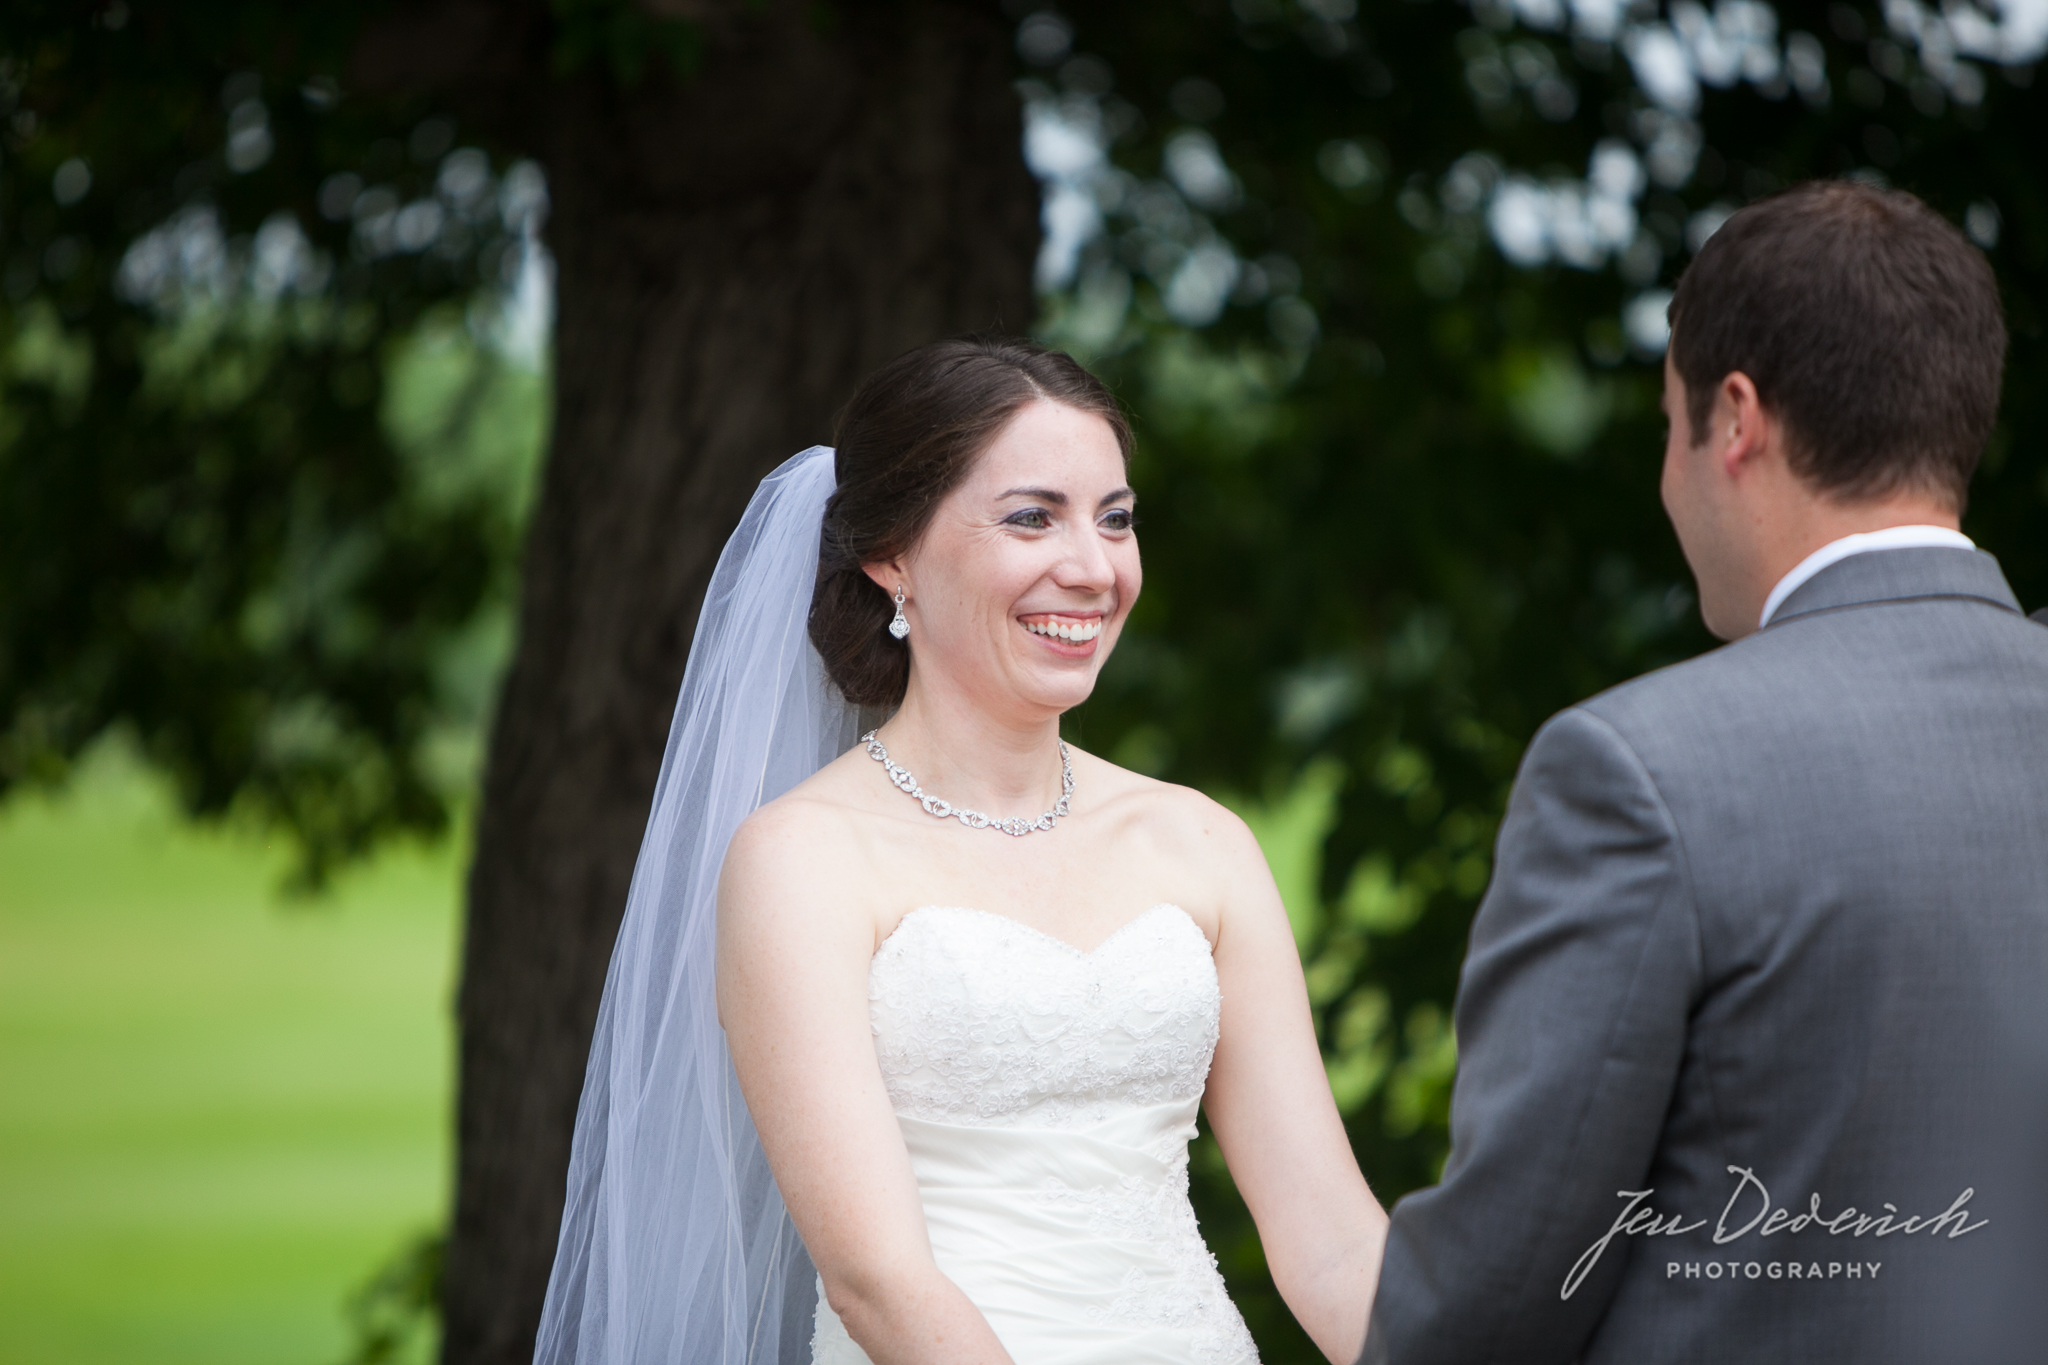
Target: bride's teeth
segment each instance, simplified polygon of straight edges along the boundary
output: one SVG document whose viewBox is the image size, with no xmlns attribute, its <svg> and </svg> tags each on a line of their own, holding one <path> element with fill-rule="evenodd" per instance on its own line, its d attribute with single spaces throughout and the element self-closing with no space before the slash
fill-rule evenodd
<svg viewBox="0 0 2048 1365">
<path fill-rule="evenodd" d="M 1029 632 L 1074 643 L 1093 641 L 1099 636 L 1102 624 L 1098 619 L 1070 624 L 1052 621 L 1044 622 L 1025 622 L 1025 627 Z"/>
</svg>

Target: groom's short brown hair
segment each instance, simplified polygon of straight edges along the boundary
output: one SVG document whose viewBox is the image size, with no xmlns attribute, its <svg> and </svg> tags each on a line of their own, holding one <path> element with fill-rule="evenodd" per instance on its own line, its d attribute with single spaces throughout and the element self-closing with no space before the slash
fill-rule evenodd
<svg viewBox="0 0 2048 1365">
<path fill-rule="evenodd" d="M 1914 195 L 1848 181 L 1806 183 L 1736 212 L 1711 236 L 1679 280 L 1670 308 L 1672 362 L 1686 389 L 1694 444 L 1705 441 L 1716 389 L 1727 375 L 1740 370 L 1755 384 L 1762 403 L 1788 429 L 1791 467 L 1811 486 L 1852 502 L 1913 488 L 1950 498 L 1958 510 L 1995 420 L 2007 339 L 1996 282 L 1986 259 L 1958 230 Z"/>
</svg>

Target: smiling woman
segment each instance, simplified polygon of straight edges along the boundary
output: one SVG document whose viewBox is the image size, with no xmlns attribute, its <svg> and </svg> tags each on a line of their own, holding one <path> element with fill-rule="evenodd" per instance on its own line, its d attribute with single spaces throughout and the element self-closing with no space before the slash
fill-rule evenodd
<svg viewBox="0 0 2048 1365">
<path fill-rule="evenodd" d="M 923 347 L 891 362 L 865 381 L 840 416 L 836 444 L 837 489 L 827 505 L 809 633 L 836 687 L 855 705 L 894 706 L 901 702 L 909 679 L 911 650 L 901 635 L 883 636 L 897 587 L 909 591 L 901 571 L 871 572 L 871 567 L 894 563 L 919 541 L 943 501 L 977 466 L 977 457 L 999 439 L 1020 439 L 1005 429 L 1028 407 L 1035 409 L 1027 439 L 1090 440 L 1113 453 L 1123 530 L 1130 530 L 1130 490 L 1121 485 L 1131 446 L 1130 427 L 1114 399 L 1099 381 L 1068 356 L 1019 341 L 968 337 Z M 1022 532 L 1051 526 L 1051 507 L 1065 505 L 1065 494 L 1056 490 L 1005 486 L 1004 518 Z"/>
<path fill-rule="evenodd" d="M 911 548 L 860 566 L 877 587 L 904 592 L 909 663 L 902 705 L 914 717 L 934 696 L 1006 688 L 1032 707 L 1020 720 L 1039 727 L 1086 699 L 1140 588 L 1142 578 L 1121 446 L 1104 418 L 1045 397 L 1022 404 L 938 508 Z M 918 727 L 907 715 L 895 729 Z"/>
<path fill-rule="evenodd" d="M 736 1072 L 781 1196 L 819 1274 L 811 1357 L 821 1365 L 903 1361 L 1248 1362 L 1256 1355 L 1186 1202 L 1187 1144 L 1203 1104 L 1256 1218 L 1282 1292 L 1332 1360 L 1349 1360 L 1361 1336 L 1382 1220 L 1352 1158 L 1323 1080 L 1286 916 L 1249 832 L 1207 798 L 1121 770 L 1060 740 L 1061 716 L 1088 698 L 1142 587 L 1125 417 L 1099 383 L 1068 357 L 1022 343 L 965 340 L 912 351 L 866 382 L 843 415 L 810 634 L 847 701 L 894 709 L 861 751 L 845 754 L 741 825 L 726 854 L 719 900 L 718 1001 Z"/>
<path fill-rule="evenodd" d="M 1324 1077 L 1289 918 L 1245 824 L 1200 794 L 1123 770 L 1061 740 L 1062 714 L 1087 699 L 1142 586 L 1125 422 L 1112 397 L 1071 358 L 1021 342 L 964 340 L 912 351 L 863 384 L 840 420 L 838 450 L 812 449 L 767 479 L 721 558 L 700 624 L 611 975 L 578 1127 L 569 1203 L 538 1356 L 541 1365 L 620 1365 L 657 1356 L 691 1365 L 733 1360 L 990 1365 L 1057 1358 L 1075 1365 L 1248 1365 L 1257 1353 L 1204 1242 L 1187 1195 L 1188 1146 L 1202 1107 L 1257 1223 L 1276 1284 L 1326 1356 L 1348 1363 L 1362 1340 L 1385 1220 L 1359 1173 Z M 855 746 L 851 719 L 864 707 L 891 712 Z"/>
</svg>

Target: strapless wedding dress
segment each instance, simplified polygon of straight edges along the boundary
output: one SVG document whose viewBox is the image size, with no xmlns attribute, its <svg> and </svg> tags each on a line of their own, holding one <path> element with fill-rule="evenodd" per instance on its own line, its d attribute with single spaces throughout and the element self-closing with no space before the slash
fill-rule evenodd
<svg viewBox="0 0 2048 1365">
<path fill-rule="evenodd" d="M 871 959 L 870 1013 L 881 1069 L 915 1169 L 936 1263 L 981 1310 L 1018 1365 L 1232 1365 L 1257 1361 L 1255 1347 L 1201 1237 L 1187 1195 L 1188 1147 L 1218 1034 L 1220 995 L 1207 937 L 1182 910 L 1163 904 L 1141 914 L 1087 954 L 1003 915 L 932 906 L 908 913 Z M 815 1365 L 867 1365 L 868 1360 L 820 1294 L 813 1345 Z"/>
</svg>

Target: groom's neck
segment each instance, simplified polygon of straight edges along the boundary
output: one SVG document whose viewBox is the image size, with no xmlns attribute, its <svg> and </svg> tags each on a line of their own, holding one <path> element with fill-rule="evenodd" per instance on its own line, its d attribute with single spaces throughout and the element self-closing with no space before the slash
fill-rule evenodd
<svg viewBox="0 0 2048 1365">
<path fill-rule="evenodd" d="M 1959 531 L 1960 515 L 1949 501 L 1914 488 L 1878 497 L 1848 500 L 1832 494 L 1814 492 L 1801 481 L 1773 490 L 1774 496 L 1757 504 L 1746 519 L 1751 541 L 1747 572 L 1738 591 L 1740 600 L 1731 614 L 1734 622 L 1746 625 L 1725 637 L 1733 639 L 1754 630 L 1766 600 L 1781 580 L 1815 552 L 1845 537 L 1904 526 L 1934 526 Z"/>
</svg>

